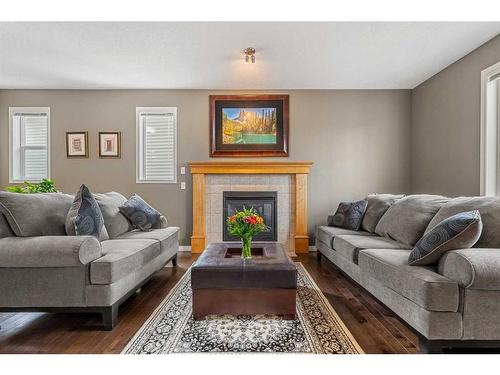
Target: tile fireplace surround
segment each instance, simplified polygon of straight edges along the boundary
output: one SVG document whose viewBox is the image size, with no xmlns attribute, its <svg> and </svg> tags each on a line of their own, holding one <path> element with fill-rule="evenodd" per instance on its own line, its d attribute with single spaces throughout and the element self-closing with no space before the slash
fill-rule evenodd
<svg viewBox="0 0 500 375">
<path fill-rule="evenodd" d="M 190 167 L 193 178 L 193 233 L 191 237 L 191 246 L 194 253 L 201 253 L 209 242 L 222 242 L 222 196 L 224 191 L 276 191 L 278 195 L 278 241 L 288 248 L 290 252 L 304 253 L 308 251 L 309 241 L 307 230 L 307 177 L 313 162 L 189 162 Z"/>
</svg>

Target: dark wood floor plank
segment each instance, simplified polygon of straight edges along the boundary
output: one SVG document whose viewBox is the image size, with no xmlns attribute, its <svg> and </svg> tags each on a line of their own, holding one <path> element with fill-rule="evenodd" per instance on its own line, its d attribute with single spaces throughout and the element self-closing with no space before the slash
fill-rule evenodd
<svg viewBox="0 0 500 375">
<path fill-rule="evenodd" d="M 174 286 L 198 256 L 187 253 L 181 253 L 178 258 L 178 268 L 168 267 L 160 271 L 143 287 L 141 291 L 133 296 L 120 308 L 118 324 L 113 331 L 102 331 L 100 315 L 94 314 L 0 313 L 0 353 L 119 353 Z M 294 259 L 302 263 L 318 285 L 352 334 L 366 353 L 418 353 L 418 345 L 416 335 L 385 306 L 354 282 L 347 278 L 325 259 L 319 263 L 315 260 L 315 254 L 303 254 Z"/>
</svg>

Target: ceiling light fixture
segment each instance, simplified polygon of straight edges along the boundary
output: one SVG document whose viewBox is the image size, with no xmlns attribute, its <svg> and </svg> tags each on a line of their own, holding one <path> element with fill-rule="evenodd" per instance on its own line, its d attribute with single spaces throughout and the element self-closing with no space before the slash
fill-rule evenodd
<svg viewBox="0 0 500 375">
<path fill-rule="evenodd" d="M 255 63 L 255 49 L 252 47 L 248 47 L 243 51 L 245 55 L 245 63 Z"/>
</svg>

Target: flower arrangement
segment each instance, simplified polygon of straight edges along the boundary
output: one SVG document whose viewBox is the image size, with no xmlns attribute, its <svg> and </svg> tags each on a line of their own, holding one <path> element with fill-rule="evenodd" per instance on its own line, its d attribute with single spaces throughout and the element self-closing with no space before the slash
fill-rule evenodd
<svg viewBox="0 0 500 375">
<path fill-rule="evenodd" d="M 264 223 L 264 218 L 256 212 L 254 208 L 247 209 L 244 206 L 242 211 L 238 211 L 228 217 L 226 223 L 230 234 L 241 238 L 242 242 L 242 259 L 251 259 L 251 242 L 254 235 L 267 230 L 270 228 Z"/>
</svg>

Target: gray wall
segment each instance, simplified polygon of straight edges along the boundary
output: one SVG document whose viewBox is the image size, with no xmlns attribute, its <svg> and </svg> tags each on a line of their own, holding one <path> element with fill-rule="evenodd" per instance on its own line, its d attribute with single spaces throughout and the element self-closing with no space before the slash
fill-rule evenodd
<svg viewBox="0 0 500 375">
<path fill-rule="evenodd" d="M 180 184 L 135 184 L 135 108 L 139 106 L 178 106 L 178 148 L 179 166 L 186 166 L 188 161 L 208 160 L 208 95 L 221 92 L 198 90 L 0 90 L 0 187 L 8 184 L 8 106 L 51 106 L 52 176 L 61 191 L 73 193 L 82 182 L 97 192 L 115 190 L 127 195 L 137 192 L 167 216 L 170 222 L 182 228 L 181 243 L 187 245 L 191 231 L 191 175 L 179 176 L 179 181 L 187 181 L 187 190 L 180 190 Z M 299 90 L 286 92 L 290 94 L 290 160 L 312 160 L 314 164 L 309 182 L 309 233 L 313 233 L 315 225 L 324 221 L 341 200 L 359 199 L 372 192 L 408 192 L 410 177 L 410 92 L 406 90 Z M 90 159 L 66 159 L 65 154 L 65 131 L 89 130 Z M 97 136 L 98 131 L 122 131 L 122 159 L 98 159 Z"/>
<path fill-rule="evenodd" d="M 451 196 L 460 195 L 480 195 L 480 75 L 482 70 L 500 61 L 500 36 L 496 37 L 412 90 L 411 151 L 411 186 L 413 192 L 437 193 Z"/>
</svg>

